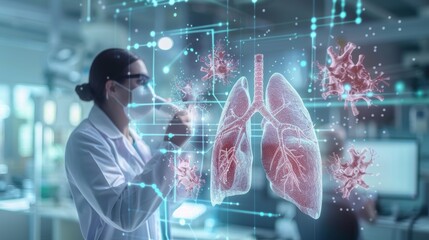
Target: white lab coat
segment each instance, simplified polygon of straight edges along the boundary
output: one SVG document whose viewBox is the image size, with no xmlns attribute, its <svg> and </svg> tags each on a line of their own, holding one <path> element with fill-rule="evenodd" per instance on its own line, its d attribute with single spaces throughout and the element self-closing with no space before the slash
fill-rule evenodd
<svg viewBox="0 0 429 240">
<path fill-rule="evenodd" d="M 179 149 L 175 144 L 165 142 L 159 147 L 167 149 L 167 153 L 158 152 L 152 157 L 148 146 L 131 130 L 131 135 L 136 141 L 136 148 L 132 145 L 98 106 L 94 105 L 89 115 L 72 133 L 67 143 L 65 155 L 65 167 L 71 191 L 78 213 L 82 234 L 86 240 L 100 239 L 104 240 L 117 239 L 161 239 L 160 209 L 164 209 L 164 203 L 151 186 L 155 184 L 164 197 L 173 189 L 174 173 L 169 164 L 170 159 L 174 158 L 173 150 Z M 133 184 L 146 183 L 145 188 Z"/>
</svg>

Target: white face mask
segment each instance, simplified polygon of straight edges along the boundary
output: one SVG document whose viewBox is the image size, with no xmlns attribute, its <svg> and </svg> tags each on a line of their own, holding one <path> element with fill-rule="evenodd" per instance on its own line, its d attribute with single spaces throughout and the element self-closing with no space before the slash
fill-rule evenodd
<svg viewBox="0 0 429 240">
<path fill-rule="evenodd" d="M 114 95 L 113 97 L 118 103 L 123 106 L 124 111 L 125 115 L 127 115 L 130 120 L 141 120 L 145 115 L 149 113 L 152 108 L 152 102 L 155 95 L 152 88 L 149 84 L 139 86 L 131 90 L 119 83 L 116 84 L 121 87 L 125 90 L 131 93 L 131 102 L 126 106 L 121 103 Z"/>
</svg>

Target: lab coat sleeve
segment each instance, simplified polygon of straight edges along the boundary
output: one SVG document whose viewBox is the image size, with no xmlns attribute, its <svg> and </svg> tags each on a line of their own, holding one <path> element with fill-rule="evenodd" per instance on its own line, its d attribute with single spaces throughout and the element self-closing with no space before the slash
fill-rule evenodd
<svg viewBox="0 0 429 240">
<path fill-rule="evenodd" d="M 158 151 L 146 165 L 144 172 L 130 182 L 126 182 L 124 175 L 116 163 L 112 150 L 108 144 L 104 143 L 100 136 L 95 136 L 81 132 L 70 138 L 74 138 L 67 144 L 66 155 L 66 167 L 69 177 L 73 178 L 74 183 L 84 197 L 92 207 L 107 223 L 120 230 L 129 232 L 135 230 L 153 214 L 171 190 L 173 186 L 174 177 L 174 173 L 169 165 L 178 147 L 171 143 L 165 142 L 160 147 L 165 149 L 164 153 Z"/>
</svg>

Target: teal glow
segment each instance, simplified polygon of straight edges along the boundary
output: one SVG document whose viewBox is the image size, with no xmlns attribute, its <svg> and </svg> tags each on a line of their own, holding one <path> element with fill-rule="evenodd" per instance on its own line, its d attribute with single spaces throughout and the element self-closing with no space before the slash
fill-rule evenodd
<svg viewBox="0 0 429 240">
<path fill-rule="evenodd" d="M 312 17 L 311 20 L 312 23 L 316 23 L 317 19 L 318 18 Z"/>
<path fill-rule="evenodd" d="M 357 17 L 355 20 L 356 25 L 357 24 L 361 24 L 362 22 L 362 18 L 361 17 Z"/>
<path fill-rule="evenodd" d="M 304 60 L 303 59 L 300 63 L 301 68 L 302 67 L 306 67 L 307 66 L 307 62 Z"/>
<path fill-rule="evenodd" d="M 344 11 L 343 10 L 340 14 L 340 18 L 344 19 L 346 16 L 346 12 Z"/>
<path fill-rule="evenodd" d="M 395 89 L 397 93 L 403 93 L 405 89 L 405 85 L 404 82 L 400 81 L 399 81 L 395 83 Z"/>
<path fill-rule="evenodd" d="M 156 34 L 155 31 L 151 31 L 150 34 L 151 37 L 155 37 Z"/>
<path fill-rule="evenodd" d="M 163 69 L 163 73 L 166 74 L 168 74 L 170 71 L 170 67 L 169 66 L 165 66 Z"/>
<path fill-rule="evenodd" d="M 316 24 L 312 24 L 311 26 L 311 30 L 313 30 L 313 31 L 317 29 L 317 25 Z"/>
<path fill-rule="evenodd" d="M 312 31 L 314 32 L 311 32 L 310 36 L 312 37 L 310 38 L 315 38 L 317 36 L 316 32 Z"/>
<path fill-rule="evenodd" d="M 351 89 L 351 85 L 349 84 L 345 84 L 344 87 L 345 91 L 349 92 Z"/>
</svg>

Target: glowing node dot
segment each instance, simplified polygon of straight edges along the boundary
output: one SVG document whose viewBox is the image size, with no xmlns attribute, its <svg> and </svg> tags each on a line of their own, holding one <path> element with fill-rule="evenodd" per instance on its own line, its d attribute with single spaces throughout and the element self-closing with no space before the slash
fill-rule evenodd
<svg viewBox="0 0 429 240">
<path fill-rule="evenodd" d="M 186 222 L 185 219 L 180 219 L 179 222 L 180 225 L 183 226 L 187 223 Z"/>
<path fill-rule="evenodd" d="M 151 37 L 155 37 L 156 34 L 155 31 L 151 31 L 150 34 Z"/>
<path fill-rule="evenodd" d="M 344 87 L 345 91 L 349 92 L 351 89 L 351 85 L 349 84 L 345 84 Z"/>
<path fill-rule="evenodd" d="M 313 31 L 317 29 L 317 25 L 313 23 L 311 26 L 311 30 L 313 30 Z"/>
<path fill-rule="evenodd" d="M 311 20 L 312 23 L 316 23 L 317 19 L 318 18 L 312 17 Z"/>
<path fill-rule="evenodd" d="M 315 34 L 317 33 L 313 31 L 312 33 L 311 31 L 311 35 L 310 33 L 311 38 L 315 38 L 317 34 Z"/>
<path fill-rule="evenodd" d="M 137 43 L 135 44 L 134 45 L 134 49 L 138 49 L 139 48 L 139 44 Z"/>
<path fill-rule="evenodd" d="M 343 20 L 346 16 L 346 13 L 347 12 L 343 11 L 340 13 L 340 16 Z"/>
<path fill-rule="evenodd" d="M 361 17 L 357 17 L 355 20 L 356 25 L 357 24 L 361 24 L 362 22 L 362 18 Z"/>
<path fill-rule="evenodd" d="M 163 73 L 166 74 L 168 74 L 170 71 L 170 67 L 169 66 L 165 66 L 163 69 Z"/>
<path fill-rule="evenodd" d="M 395 85 L 395 89 L 397 93 L 403 93 L 405 89 L 405 85 L 404 82 L 400 81 L 398 81 Z"/>
</svg>

